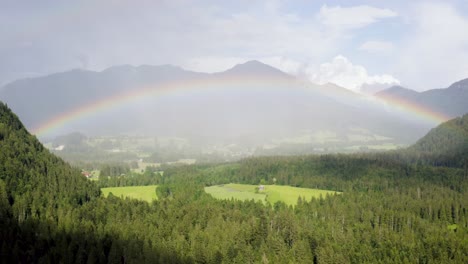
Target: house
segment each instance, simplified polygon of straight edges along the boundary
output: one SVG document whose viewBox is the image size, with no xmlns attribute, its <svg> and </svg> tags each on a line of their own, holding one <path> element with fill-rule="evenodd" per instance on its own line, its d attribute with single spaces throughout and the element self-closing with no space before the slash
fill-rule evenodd
<svg viewBox="0 0 468 264">
<path fill-rule="evenodd" d="M 91 177 L 91 173 L 87 171 L 82 171 L 82 173 L 81 171 L 82 175 L 86 177 L 86 178 L 90 178 Z"/>
<path fill-rule="evenodd" d="M 259 185 L 258 190 L 259 191 L 264 191 L 264 185 Z"/>
</svg>

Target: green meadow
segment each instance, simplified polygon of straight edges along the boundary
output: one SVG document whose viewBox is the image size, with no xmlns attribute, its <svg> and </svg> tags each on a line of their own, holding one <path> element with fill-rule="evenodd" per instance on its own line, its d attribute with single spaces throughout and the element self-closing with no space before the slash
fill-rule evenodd
<svg viewBox="0 0 468 264">
<path fill-rule="evenodd" d="M 256 201 L 268 202 L 271 204 L 281 201 L 289 205 L 296 205 L 298 198 L 301 197 L 306 200 L 309 200 L 314 197 L 317 198 L 321 196 L 325 197 L 327 194 L 332 195 L 339 192 L 324 190 L 294 187 L 290 186 L 270 185 L 264 185 L 264 190 L 257 193 L 256 189 L 259 185 L 235 184 L 224 184 L 226 185 L 221 185 L 206 187 L 205 191 L 217 199 L 225 199 L 248 200 L 254 199 Z"/>
<path fill-rule="evenodd" d="M 106 197 L 111 193 L 115 196 L 124 198 L 127 197 L 142 200 L 149 202 L 153 202 L 152 201 L 157 199 L 156 191 L 157 185 L 151 185 L 149 186 L 136 186 L 116 187 L 102 188 L 101 190 L 104 196 Z"/>
<path fill-rule="evenodd" d="M 237 200 L 252 200 L 266 202 L 266 193 L 255 193 L 255 189 L 256 185 L 234 184 L 226 184 L 224 185 L 219 185 L 215 186 L 205 187 L 205 192 L 211 195 L 217 199 L 231 199 L 233 198 Z"/>
<path fill-rule="evenodd" d="M 323 197 L 337 193 L 333 191 L 286 186 L 274 185 L 264 185 L 264 191 L 255 192 L 258 185 L 238 184 L 223 184 L 225 185 L 220 185 L 205 187 L 205 191 L 217 199 L 253 200 L 273 204 L 279 201 L 283 202 L 288 205 L 296 205 L 298 198 L 301 197 L 306 200 L 309 200 L 314 197 L 317 198 L 321 196 Z M 138 186 L 116 187 L 102 188 L 101 191 L 106 198 L 111 193 L 115 196 L 123 198 L 127 197 L 151 202 L 157 199 L 156 191 L 157 185 L 152 185 L 148 186 Z"/>
</svg>

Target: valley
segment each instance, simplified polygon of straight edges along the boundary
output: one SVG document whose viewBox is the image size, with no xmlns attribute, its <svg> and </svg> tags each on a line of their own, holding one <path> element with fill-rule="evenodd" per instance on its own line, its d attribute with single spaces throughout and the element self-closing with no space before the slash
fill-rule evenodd
<svg viewBox="0 0 468 264">
<path fill-rule="evenodd" d="M 273 139 L 260 146 L 256 142 L 240 144 L 235 141 L 223 143 L 201 145 L 196 141 L 185 138 L 170 137 L 128 136 L 98 136 L 92 137 L 76 132 L 58 137 L 44 144 L 49 150 L 73 164 L 117 162 L 128 163 L 135 172 L 144 170 L 148 165 L 158 167 L 162 165 L 220 162 L 234 161 L 253 156 L 286 155 L 321 154 L 340 153 L 373 152 L 384 150 L 394 150 L 408 146 L 393 139 L 378 135 L 362 129 L 353 129 L 347 134 L 337 135 L 331 131 L 305 132 L 297 137 Z"/>
<path fill-rule="evenodd" d="M 466 237 L 468 233 L 468 165 L 468 115 L 451 120 L 433 129 L 416 143 L 407 148 L 384 152 L 368 153 L 251 157 L 231 162 L 205 164 L 148 166 L 143 172 L 133 172 L 129 165 L 107 164 L 93 175 L 99 179 L 88 180 L 79 169 L 72 167 L 46 149 L 34 136 L 30 135 L 16 116 L 4 105 L 0 103 L 0 214 L 1 257 L 8 262 L 40 259 L 46 262 L 117 262 L 125 258 L 139 263 L 258 262 L 265 260 L 276 262 L 320 263 L 375 262 L 412 262 L 423 259 L 439 262 L 451 261 L 462 264 L 468 260 Z"/>
<path fill-rule="evenodd" d="M 468 5 L 466 0 L 374 1 L 370 0 L 260 1 L 87 1 L 0 1 L 0 263 L 121 264 L 319 264 L 468 263 L 468 30 Z"/>
</svg>

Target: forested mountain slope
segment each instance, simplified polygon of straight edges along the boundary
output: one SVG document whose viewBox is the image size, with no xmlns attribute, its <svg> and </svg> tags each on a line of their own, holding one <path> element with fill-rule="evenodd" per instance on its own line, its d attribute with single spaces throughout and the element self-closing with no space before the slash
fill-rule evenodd
<svg viewBox="0 0 468 264">
<path fill-rule="evenodd" d="M 66 163 L 59 158 L 52 154 L 45 148 L 41 144 L 35 137 L 30 135 L 15 115 L 11 112 L 7 106 L 0 102 L 0 179 L 7 187 L 7 198 L 14 204 L 16 209 L 20 210 L 20 203 L 28 201 L 32 196 L 36 196 L 40 197 L 41 203 L 51 206 L 56 206 L 61 203 L 67 203 L 80 204 L 93 198 L 99 196 L 99 190 L 92 184 L 84 178 L 78 170 L 72 168 Z M 45 212 L 33 211 L 33 209 L 22 211 L 22 214 L 40 214 Z"/>
<path fill-rule="evenodd" d="M 463 115 L 465 116 L 455 118 L 444 123 L 431 130 L 429 133 L 407 149 L 409 153 L 418 156 L 421 161 L 434 165 L 440 165 L 462 167 L 466 167 L 468 164 L 468 114 Z"/>
<path fill-rule="evenodd" d="M 468 114 L 448 121 L 431 130 L 428 134 L 416 142 L 410 149 L 426 153 L 454 154 L 463 152 L 464 153 L 468 152 Z"/>
<path fill-rule="evenodd" d="M 86 180 L 81 174 L 79 170 L 73 168 L 59 158 L 52 154 L 33 136 L 29 134 L 19 120 L 6 105 L 0 102 L 0 217 L 0 236 L 1 262 L 34 262 L 39 259 L 30 259 L 31 255 L 39 256 L 45 252 L 35 252 L 35 250 L 47 250 L 47 241 L 38 238 L 42 237 L 50 239 L 58 222 L 72 209 L 100 196 L 100 191 L 94 184 Z M 41 224 L 44 220 L 48 224 Z"/>
</svg>

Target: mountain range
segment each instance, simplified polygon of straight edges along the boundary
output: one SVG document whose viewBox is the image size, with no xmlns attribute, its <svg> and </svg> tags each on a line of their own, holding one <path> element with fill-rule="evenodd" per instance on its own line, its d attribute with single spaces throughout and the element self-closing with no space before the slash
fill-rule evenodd
<svg viewBox="0 0 468 264">
<path fill-rule="evenodd" d="M 437 89 L 433 89 L 422 92 L 419 92 L 399 86 L 394 86 L 375 94 L 375 96 L 384 100 L 389 97 L 399 98 L 411 103 L 416 104 L 451 118 L 462 115 L 468 112 L 468 79 L 464 79 L 454 83 L 447 88 Z"/>
<path fill-rule="evenodd" d="M 136 67 L 128 65 L 112 67 L 102 71 L 74 70 L 41 77 L 18 80 L 0 89 L 0 97 L 23 121 L 26 127 L 32 131 L 58 117 L 65 116 L 65 122 L 37 135 L 41 137 L 51 137 L 79 130 L 87 135 L 136 134 L 183 137 L 205 142 L 234 142 L 243 139 L 261 145 L 275 140 L 303 136 L 311 138 L 324 133 L 331 135 L 329 142 L 350 140 L 350 134 L 360 131 L 360 135 L 389 140 L 400 143 L 412 143 L 436 124 L 409 118 L 395 113 L 374 99 L 332 84 L 316 85 L 289 75 L 275 68 L 257 61 L 250 61 L 236 66 L 226 71 L 212 74 L 188 71 L 172 65 L 152 66 L 145 65 Z M 451 117 L 458 116 L 468 112 L 467 96 L 468 98 L 467 80 L 462 80 L 445 89 L 430 90 L 420 93 L 400 87 L 393 87 L 376 94 L 377 98 L 385 101 L 385 95 L 399 96 L 427 107 Z M 144 92 L 149 86 L 152 92 Z"/>
</svg>

